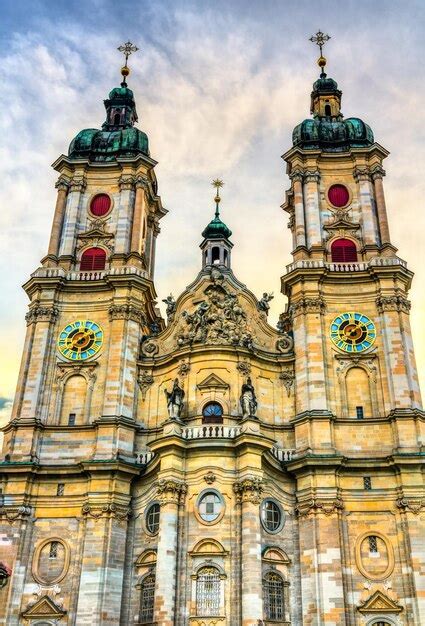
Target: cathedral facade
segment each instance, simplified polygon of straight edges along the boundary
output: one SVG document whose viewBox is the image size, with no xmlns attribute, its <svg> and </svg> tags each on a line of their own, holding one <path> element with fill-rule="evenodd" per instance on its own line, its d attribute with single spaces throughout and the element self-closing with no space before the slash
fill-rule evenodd
<svg viewBox="0 0 425 626">
<path fill-rule="evenodd" d="M 385 150 L 362 119 L 342 117 L 339 85 L 325 74 L 325 60 L 320 57 L 321 75 L 312 87 L 311 116 L 294 129 L 292 147 L 283 155 L 291 184 L 283 203 L 293 240 L 293 257 L 282 278 L 282 291 L 288 302 L 276 329 L 268 323 L 269 293 L 259 299 L 233 274 L 231 232 L 220 216 L 220 181 L 216 181 L 215 215 L 202 233 L 200 273 L 178 298 L 166 297 L 167 319 L 160 317 L 153 278 L 159 222 L 165 216 L 146 134 L 138 129 L 134 96 L 126 81 L 128 67 L 123 68 L 123 81 L 105 100 L 106 120 L 101 129 L 83 129 L 53 166 L 60 175 L 48 252 L 24 286 L 30 302 L 26 317 L 27 331 L 12 418 L 5 428 L 0 468 L 0 625 L 138 626 L 419 626 L 425 623 L 425 502 L 423 478 L 424 422 L 410 328 L 408 292 L 413 277 L 390 238 L 383 186 Z"/>
</svg>

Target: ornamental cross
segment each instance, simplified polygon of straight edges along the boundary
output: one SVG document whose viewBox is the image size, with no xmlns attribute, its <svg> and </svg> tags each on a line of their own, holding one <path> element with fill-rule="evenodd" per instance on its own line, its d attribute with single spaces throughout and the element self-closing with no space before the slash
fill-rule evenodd
<svg viewBox="0 0 425 626">
<path fill-rule="evenodd" d="M 309 38 L 309 40 L 318 45 L 320 50 L 320 54 L 322 57 L 322 48 L 331 37 L 328 35 L 319 30 L 316 34 Z"/>
<path fill-rule="evenodd" d="M 127 66 L 128 57 L 134 52 L 138 51 L 140 49 L 135 45 L 131 43 L 133 42 L 128 41 L 122 45 L 117 48 L 117 50 L 123 53 L 125 57 L 125 66 Z"/>
<path fill-rule="evenodd" d="M 220 188 L 224 187 L 224 183 L 221 179 L 215 178 L 211 183 L 211 184 L 216 190 L 216 195 L 214 199 L 216 203 L 216 209 L 215 216 L 219 218 L 219 204 L 221 199 L 220 196 Z"/>
</svg>

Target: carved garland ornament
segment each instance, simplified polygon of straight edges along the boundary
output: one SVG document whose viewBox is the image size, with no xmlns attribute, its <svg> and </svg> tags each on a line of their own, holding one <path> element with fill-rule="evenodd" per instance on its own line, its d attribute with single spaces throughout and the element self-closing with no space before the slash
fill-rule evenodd
<svg viewBox="0 0 425 626">
<path fill-rule="evenodd" d="M 233 487 L 236 498 L 237 503 L 248 502 L 255 504 L 260 504 L 261 500 L 261 495 L 264 490 L 263 482 L 261 478 L 253 476 L 252 477 L 248 477 L 238 482 L 234 483 Z"/>
<path fill-rule="evenodd" d="M 140 388 L 143 400 L 145 400 L 146 394 L 149 388 L 154 382 L 154 377 L 146 370 L 140 370 L 137 380 Z"/>
<path fill-rule="evenodd" d="M 26 517 L 31 515 L 31 507 L 26 505 L 17 506 L 11 507 L 0 506 L 0 519 L 2 518 L 6 519 L 9 523 L 13 523 L 13 522 L 18 520 L 22 520 Z"/>
<path fill-rule="evenodd" d="M 44 307 L 37 305 L 31 308 L 25 316 L 26 321 L 28 326 L 29 325 L 40 321 L 55 322 L 59 314 L 58 308 L 54 306 L 50 307 Z"/>
<path fill-rule="evenodd" d="M 81 511 L 83 515 L 91 517 L 97 519 L 104 517 L 113 518 L 120 520 L 128 519 L 132 515 L 132 511 L 130 507 L 126 507 L 122 505 L 118 505 L 113 503 L 109 503 L 104 505 L 92 505 L 86 502 L 83 506 Z"/>
<path fill-rule="evenodd" d="M 313 498 L 303 502 L 299 502 L 295 508 L 295 511 L 299 517 L 308 517 L 310 514 L 323 513 L 328 516 L 344 509 L 344 503 L 339 497 L 331 500 L 322 500 L 317 498 Z"/>
<path fill-rule="evenodd" d="M 425 508 L 425 499 L 411 499 L 399 498 L 396 503 L 397 507 L 403 512 L 407 512 L 409 511 L 418 516 L 422 508 Z"/>
</svg>

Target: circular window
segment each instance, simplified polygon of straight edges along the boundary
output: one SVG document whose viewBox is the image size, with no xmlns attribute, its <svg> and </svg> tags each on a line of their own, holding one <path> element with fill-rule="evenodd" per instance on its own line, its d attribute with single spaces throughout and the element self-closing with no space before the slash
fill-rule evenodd
<svg viewBox="0 0 425 626">
<path fill-rule="evenodd" d="M 111 207 L 111 201 L 110 197 L 106 194 L 97 194 L 92 198 L 90 205 L 90 209 L 91 213 L 97 217 L 101 217 L 107 214 Z"/>
<path fill-rule="evenodd" d="M 270 533 L 274 533 L 279 532 L 283 528 L 285 521 L 285 515 L 279 504 L 275 500 L 267 499 L 262 502 L 261 507 L 261 522 L 265 530 Z"/>
<path fill-rule="evenodd" d="M 222 421 L 223 411 L 222 407 L 219 403 L 215 402 L 210 402 L 204 407 L 203 412 L 203 423 L 221 423 Z"/>
<path fill-rule="evenodd" d="M 146 516 L 146 528 L 150 534 L 157 534 L 159 530 L 160 510 L 160 506 L 158 503 L 154 503 L 147 509 Z"/>
<path fill-rule="evenodd" d="M 199 497 L 197 506 L 200 518 L 205 522 L 209 523 L 216 522 L 222 515 L 224 511 L 224 504 L 220 495 L 214 491 L 206 491 Z"/>
<path fill-rule="evenodd" d="M 348 203 L 350 198 L 348 190 L 344 185 L 340 184 L 334 184 L 329 188 L 328 193 L 328 198 L 331 204 L 336 207 L 339 208 L 346 206 Z"/>
</svg>

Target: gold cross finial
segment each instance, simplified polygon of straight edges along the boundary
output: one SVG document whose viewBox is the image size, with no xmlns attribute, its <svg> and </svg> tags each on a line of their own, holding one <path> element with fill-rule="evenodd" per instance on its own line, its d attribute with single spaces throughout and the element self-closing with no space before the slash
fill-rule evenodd
<svg viewBox="0 0 425 626">
<path fill-rule="evenodd" d="M 326 63 L 326 59 L 323 55 L 322 51 L 323 47 L 326 43 L 331 37 L 329 35 L 325 34 L 319 29 L 316 34 L 310 37 L 309 40 L 318 45 L 320 50 L 320 56 L 318 60 L 318 64 L 322 69 L 322 74 L 325 76 L 323 68 L 325 67 Z"/>
<path fill-rule="evenodd" d="M 216 195 L 214 199 L 216 203 L 216 217 L 220 216 L 219 215 L 218 210 L 219 212 L 219 204 L 221 200 L 220 195 L 220 191 L 218 190 L 224 186 L 224 182 L 220 179 L 216 178 L 211 183 L 211 184 L 216 190 Z"/>
<path fill-rule="evenodd" d="M 117 48 L 117 50 L 123 53 L 125 57 L 125 65 L 121 69 L 121 73 L 124 78 L 123 83 L 126 84 L 126 77 L 130 74 L 130 70 L 127 65 L 128 57 L 134 52 L 138 51 L 140 49 L 135 45 L 131 43 L 133 42 L 128 41 L 122 45 Z"/>
</svg>

